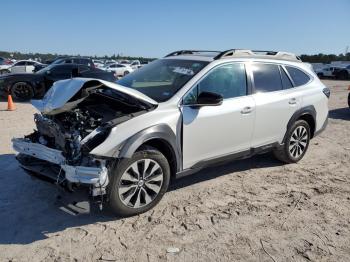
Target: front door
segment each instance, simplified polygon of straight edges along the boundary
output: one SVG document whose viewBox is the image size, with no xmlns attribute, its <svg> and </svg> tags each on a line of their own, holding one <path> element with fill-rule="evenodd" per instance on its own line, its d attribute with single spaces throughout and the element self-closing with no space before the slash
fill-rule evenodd
<svg viewBox="0 0 350 262">
<path fill-rule="evenodd" d="M 247 81 L 244 64 L 240 63 L 233 63 L 219 66 L 213 69 L 194 87 L 184 97 L 182 106 L 183 124 L 183 168 L 186 169 L 192 167 L 200 162 L 222 157 L 234 153 L 250 149 L 251 138 L 254 126 L 255 104 L 253 98 L 247 94 Z M 204 92 L 213 92 L 222 95 L 224 99 L 222 105 L 195 107 L 194 105 L 199 93 Z"/>
</svg>

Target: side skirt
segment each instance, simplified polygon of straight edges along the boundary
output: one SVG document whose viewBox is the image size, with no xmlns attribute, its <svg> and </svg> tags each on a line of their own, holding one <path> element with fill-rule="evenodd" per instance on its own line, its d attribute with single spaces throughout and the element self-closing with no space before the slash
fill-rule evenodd
<svg viewBox="0 0 350 262">
<path fill-rule="evenodd" d="M 276 143 L 273 143 L 243 151 L 241 152 L 226 155 L 201 161 L 197 163 L 193 166 L 190 168 L 181 171 L 177 173 L 176 174 L 176 179 L 179 178 L 195 173 L 204 168 L 221 164 L 235 160 L 243 159 L 252 157 L 253 155 L 266 153 L 280 146 L 279 142 L 274 142 Z"/>
</svg>

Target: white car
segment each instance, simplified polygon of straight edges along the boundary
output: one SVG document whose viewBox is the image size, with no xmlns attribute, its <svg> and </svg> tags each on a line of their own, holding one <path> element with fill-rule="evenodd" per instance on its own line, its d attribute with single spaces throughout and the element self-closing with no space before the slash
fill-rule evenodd
<svg viewBox="0 0 350 262">
<path fill-rule="evenodd" d="M 100 69 L 101 69 L 105 66 L 103 62 L 104 61 L 93 59 L 93 62 L 95 66 L 96 67 Z"/>
<path fill-rule="evenodd" d="M 149 210 L 159 202 L 167 190 L 171 179 L 191 174 L 211 165 L 272 151 L 278 159 L 286 163 L 295 163 L 301 160 L 309 147 L 310 140 L 326 128 L 328 117 L 328 100 L 330 93 L 311 68 L 292 54 L 283 52 L 262 52 L 235 49 L 222 52 L 207 52 L 183 50 L 172 53 L 143 67 L 114 83 L 92 79 L 77 78 L 55 82 L 42 100 L 32 100 L 32 104 L 42 113 L 35 115 L 36 132 L 24 137 L 12 139 L 14 149 L 19 152 L 16 158 L 24 169 L 52 178 L 56 183 L 70 187 L 77 185 L 88 185 L 93 196 L 104 195 L 113 211 L 120 215 L 134 215 Z"/>
<path fill-rule="evenodd" d="M 135 60 L 130 63 L 130 67 L 134 69 L 135 70 L 142 67 L 141 62 L 139 60 Z"/>
<path fill-rule="evenodd" d="M 44 64 L 35 61 L 29 60 L 22 60 L 15 63 L 10 67 L 7 70 L 11 73 L 33 73 L 34 67 L 36 65 L 42 65 Z"/>
<path fill-rule="evenodd" d="M 316 73 L 319 78 L 323 78 L 325 77 L 329 78 L 333 78 L 335 77 L 334 72 L 335 67 L 333 66 L 325 66 L 325 67 L 318 69 L 315 70 Z"/>
<path fill-rule="evenodd" d="M 114 63 L 115 64 L 111 64 L 103 69 L 109 72 L 114 72 L 114 75 L 117 77 L 121 77 L 126 75 L 134 71 L 134 69 L 129 65 Z"/>
</svg>

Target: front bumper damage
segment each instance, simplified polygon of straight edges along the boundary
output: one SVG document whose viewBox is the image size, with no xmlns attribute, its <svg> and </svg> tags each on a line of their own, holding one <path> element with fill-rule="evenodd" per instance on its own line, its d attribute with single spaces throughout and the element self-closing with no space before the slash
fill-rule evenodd
<svg viewBox="0 0 350 262">
<path fill-rule="evenodd" d="M 21 138 L 15 138 L 11 140 L 14 150 L 21 154 L 54 164 L 61 168 L 57 174 L 57 181 L 60 179 L 61 171 L 64 171 L 64 175 L 66 180 L 71 183 L 85 184 L 93 186 L 92 187 L 91 195 L 96 196 L 106 194 L 106 188 L 109 182 L 108 177 L 108 170 L 105 164 L 105 161 L 99 161 L 99 165 L 93 166 L 73 166 L 68 164 L 65 158 L 60 150 L 50 148 L 38 143 L 32 143 L 29 139 Z M 35 163 L 33 165 L 29 165 L 21 163 L 21 166 L 25 169 L 35 171 L 38 169 L 34 169 Z M 46 176 L 45 172 L 40 172 L 40 174 Z M 52 177 L 47 174 L 48 177 Z M 46 169 L 41 169 L 42 171 Z"/>
</svg>

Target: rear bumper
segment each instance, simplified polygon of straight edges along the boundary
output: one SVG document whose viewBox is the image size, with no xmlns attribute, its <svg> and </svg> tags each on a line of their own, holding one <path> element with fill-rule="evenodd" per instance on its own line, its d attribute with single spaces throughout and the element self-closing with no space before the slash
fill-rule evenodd
<svg viewBox="0 0 350 262">
<path fill-rule="evenodd" d="M 321 128 L 314 133 L 314 137 L 315 137 L 321 133 L 325 130 L 328 124 L 328 115 L 327 117 Z"/>
<path fill-rule="evenodd" d="M 61 151 L 55 149 L 49 148 L 43 145 L 31 142 L 27 139 L 19 138 L 12 139 L 12 143 L 14 150 L 21 154 L 27 155 L 50 163 L 58 165 L 64 171 L 65 175 L 65 179 L 72 183 L 77 183 L 88 184 L 92 185 L 97 188 L 105 188 L 108 183 L 108 170 L 102 161 L 100 166 L 74 166 L 66 164 L 66 160 Z M 30 169 L 30 166 L 22 166 L 25 168 Z"/>
</svg>

